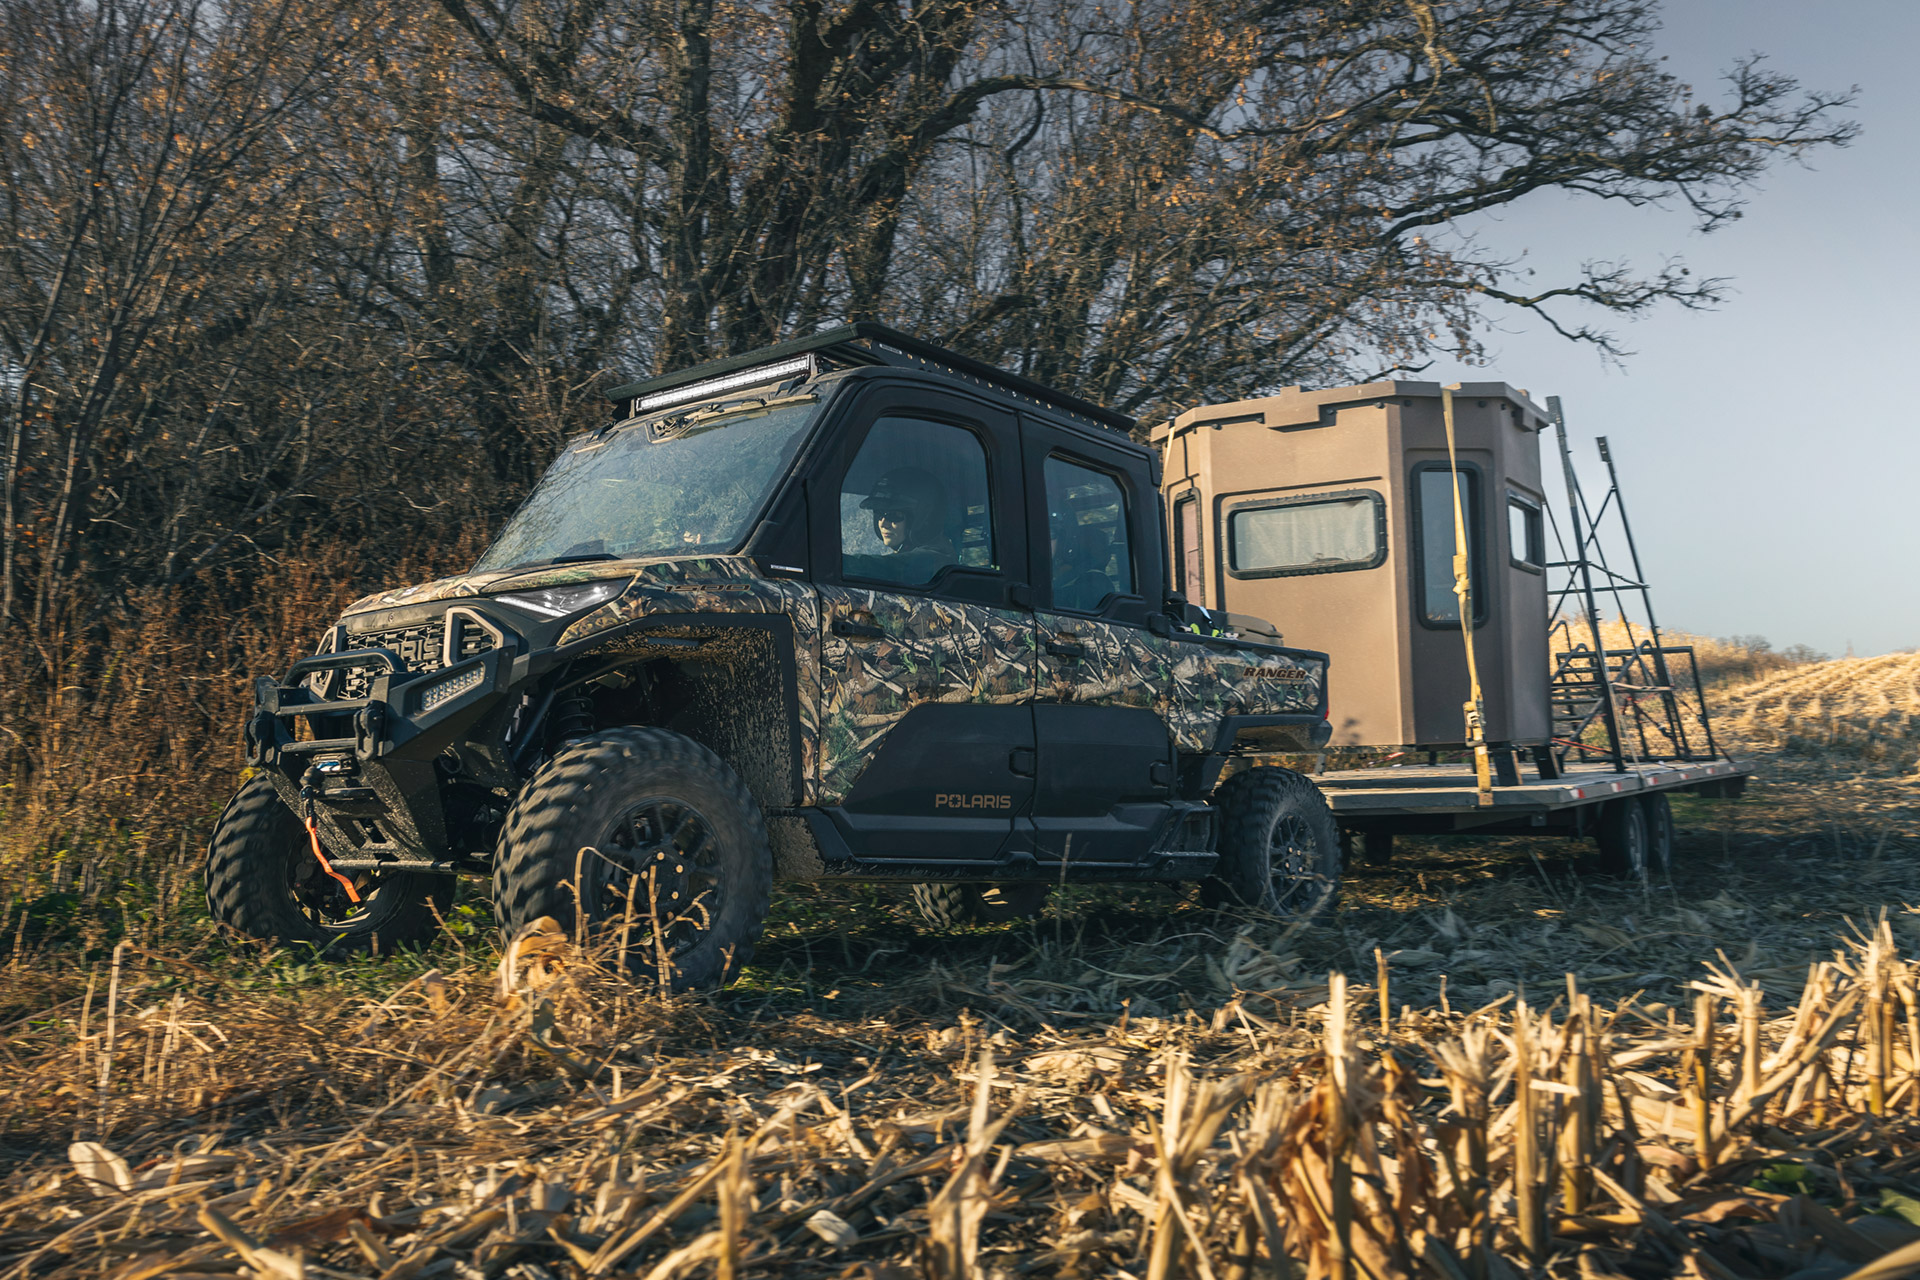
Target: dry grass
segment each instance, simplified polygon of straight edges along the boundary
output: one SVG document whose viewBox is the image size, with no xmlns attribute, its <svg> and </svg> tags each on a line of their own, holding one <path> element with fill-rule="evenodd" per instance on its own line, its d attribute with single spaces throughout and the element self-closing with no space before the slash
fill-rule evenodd
<svg viewBox="0 0 1920 1280">
<path fill-rule="evenodd" d="M 1535 1267 L 1552 1276 L 1837 1276 L 1913 1239 L 1920 1153 L 1909 1008 L 1920 929 L 1920 818 L 1910 782 L 1791 759 L 1771 764 L 1750 800 L 1684 806 L 1680 871 L 1647 888 L 1579 875 L 1580 847 L 1560 842 L 1407 840 L 1390 868 L 1358 870 L 1338 913 L 1305 929 L 1214 915 L 1156 892 L 1075 891 L 1035 925 L 922 937 L 890 894 L 823 889 L 791 895 L 746 983 L 717 997 L 662 1003 L 556 949 L 553 981 L 498 1000 L 491 951 L 453 938 L 429 956 L 327 970 L 295 956 L 213 945 L 148 953 L 133 945 L 77 966 L 31 952 L 5 973 L 0 1276 L 336 1276 L 839 1275 L 1308 1276 L 1331 1275 L 1504 1280 Z M 1536 1081 L 1531 1131 L 1515 1107 L 1516 1062 Z M 1694 1025 L 1699 983 L 1717 992 L 1708 1037 Z M 1375 952 L 1388 961 L 1387 1019 L 1382 1027 Z M 1764 1111 L 1745 1064 L 1757 1043 Z M 1344 1023 L 1328 972 L 1348 984 Z M 1533 1007 L 1517 1046 L 1519 995 Z"/>
<path fill-rule="evenodd" d="M 553 942 L 503 992 L 480 966 L 422 972 L 386 991 L 330 1001 L 254 992 L 181 956 L 157 965 L 122 947 L 85 995 L 14 1028 L 10 1120 L 20 1154 L 0 1201 L 0 1262 L 11 1275 L 493 1276 L 854 1275 L 1410 1276 L 1787 1275 L 1822 1266 L 1839 1275 L 1877 1259 L 1888 1276 L 1919 1255 L 1920 1034 L 1913 963 L 1886 923 L 1850 938 L 1786 998 L 1723 958 L 1690 983 L 1691 1009 L 1593 998 L 1576 983 L 1468 1012 L 1404 1007 L 1343 975 L 1238 992 L 1203 1012 L 1075 1025 L 981 1017 L 753 1017 L 735 1006 L 652 1000 Z"/>
<path fill-rule="evenodd" d="M 1841 659 L 1793 669 L 1730 691 L 1722 701 L 1718 717 L 1728 733 L 1751 748 L 1780 750 L 1798 757 L 1847 759 L 1873 769 L 1910 770 L 1920 763 L 1920 652 L 1909 651 L 1869 658 Z"/>
<path fill-rule="evenodd" d="M 1825 656 L 1799 644 L 1777 651 L 1768 640 L 1754 635 L 1719 638 L 1663 627 L 1660 635 L 1664 645 L 1692 647 L 1699 681 L 1711 690 L 1744 684 L 1825 660 Z M 1650 639 L 1645 627 L 1637 624 L 1630 627 L 1618 617 L 1603 617 L 1600 626 L 1602 644 L 1609 649 L 1625 649 L 1634 647 Z M 1591 644 L 1590 634 L 1583 625 L 1576 622 L 1570 630 L 1573 644 Z M 1567 644 L 1556 632 L 1556 644 L 1563 649 Z"/>
<path fill-rule="evenodd" d="M 251 698 L 251 679 L 308 653 L 346 604 L 377 582 L 422 580 L 471 562 L 480 548 L 479 530 L 470 530 L 435 547 L 382 563 L 351 547 L 310 548 L 281 560 L 262 556 L 247 573 L 233 571 L 187 588 L 146 592 L 69 617 L 43 650 L 28 651 L 0 665 L 0 931 L 90 930 L 101 937 L 139 917 L 152 937 L 192 936 L 198 919 L 199 863 L 214 818 L 236 785 L 240 767 L 240 727 Z"/>
<path fill-rule="evenodd" d="M 1897 756 L 1798 747 L 1770 752 L 1747 800 L 1681 804 L 1680 862 L 1670 881 L 1644 886 L 1599 880 L 1570 841 L 1404 840 L 1390 868 L 1355 868 L 1337 911 L 1305 927 L 1209 914 L 1168 889 L 1073 889 L 1033 924 L 923 936 L 893 890 L 796 886 L 784 896 L 746 981 L 720 996 L 662 1002 L 554 946 L 504 998 L 470 899 L 429 954 L 342 966 L 218 941 L 182 914 L 78 912 L 67 929 L 9 905 L 11 957 L 0 976 L 0 1277 L 499 1277 L 564 1280 L 587 1276 L 1061 1276 L 1511 1280 L 1519 1275 L 1834 1278 L 1883 1259 L 1881 1275 L 1906 1274 L 1920 1219 L 1920 1022 L 1914 1004 L 1920 899 L 1920 798 Z M 1820 707 L 1886 741 L 1913 721 L 1839 716 L 1845 691 L 1828 681 Z M 1808 667 L 1734 696 L 1737 724 L 1774 684 L 1819 674 Z"/>
</svg>

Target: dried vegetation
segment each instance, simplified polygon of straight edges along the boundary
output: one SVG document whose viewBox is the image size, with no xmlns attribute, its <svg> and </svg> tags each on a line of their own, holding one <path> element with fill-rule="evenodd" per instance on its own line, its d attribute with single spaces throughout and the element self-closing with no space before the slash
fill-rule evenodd
<svg viewBox="0 0 1920 1280">
<path fill-rule="evenodd" d="M 1851 760 L 1865 767 L 1912 770 L 1920 760 L 1920 652 L 1909 651 L 1866 658 L 1851 658 L 1794 668 L 1730 691 L 1720 712 L 1728 730 L 1753 747 L 1778 749 L 1799 757 Z"/>
<path fill-rule="evenodd" d="M 0 1276 L 551 1277 L 691 1275 L 1317 1277 L 1507 1280 L 1512 1276 L 1888 1277 L 1920 1267 L 1920 1009 L 1916 1009 L 1920 827 L 1910 771 L 1850 754 L 1773 754 L 1748 800 L 1682 805 L 1680 864 L 1671 881 L 1642 886 L 1584 876 L 1580 846 L 1550 841 L 1405 840 L 1389 868 L 1355 868 L 1339 911 L 1305 928 L 1214 915 L 1159 891 L 1063 891 L 1038 923 L 938 936 L 917 933 L 898 898 L 867 889 L 791 893 L 744 984 L 720 996 L 663 1002 L 583 961 L 563 937 L 524 943 L 507 978 L 460 923 L 430 955 L 331 968 L 289 955 L 130 931 L 122 945 L 92 950 L 28 937 L 1 978 Z"/>
</svg>

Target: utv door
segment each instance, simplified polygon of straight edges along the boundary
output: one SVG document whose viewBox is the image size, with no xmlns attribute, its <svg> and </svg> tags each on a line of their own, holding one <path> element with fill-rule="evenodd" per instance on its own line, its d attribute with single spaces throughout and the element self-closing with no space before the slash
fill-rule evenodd
<svg viewBox="0 0 1920 1280">
<path fill-rule="evenodd" d="M 883 383 L 866 392 L 808 492 L 822 628 L 819 640 L 821 693 L 817 769 L 820 799 L 856 858 L 924 868 L 989 863 L 1007 855 L 1014 820 L 1032 801 L 1035 744 L 1031 708 L 1034 674 L 1032 613 L 1024 605 L 1025 555 L 1017 428 L 1014 415 L 966 397 Z"/>
<path fill-rule="evenodd" d="M 1163 715 L 1171 678 L 1146 626 L 1150 605 L 1161 593 L 1156 527 L 1147 514 L 1157 497 L 1138 459 L 1033 419 L 1022 418 L 1026 462 L 1030 568 L 1039 598 L 1036 608 L 1037 678 L 1035 717 L 1038 772 L 1032 822 L 1034 854 L 1042 863 L 1131 867 L 1146 859 L 1171 823 L 1175 752 Z"/>
</svg>

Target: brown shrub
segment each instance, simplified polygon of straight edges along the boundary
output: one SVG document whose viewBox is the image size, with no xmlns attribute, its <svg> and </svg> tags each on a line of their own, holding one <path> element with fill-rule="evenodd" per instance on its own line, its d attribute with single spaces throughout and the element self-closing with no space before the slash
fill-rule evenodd
<svg viewBox="0 0 1920 1280">
<path fill-rule="evenodd" d="M 18 902 L 71 893 L 90 909 L 109 897 L 154 913 L 163 933 L 183 898 L 197 898 L 198 854 L 241 769 L 240 731 L 254 675 L 285 669 L 352 600 L 377 585 L 424 580 L 473 562 L 483 532 L 469 529 L 439 546 L 411 549 L 383 564 L 364 551 L 333 545 L 229 570 L 200 585 L 139 591 L 87 618 L 68 618 L 41 652 L 0 667 L 0 897 L 10 915 Z"/>
</svg>

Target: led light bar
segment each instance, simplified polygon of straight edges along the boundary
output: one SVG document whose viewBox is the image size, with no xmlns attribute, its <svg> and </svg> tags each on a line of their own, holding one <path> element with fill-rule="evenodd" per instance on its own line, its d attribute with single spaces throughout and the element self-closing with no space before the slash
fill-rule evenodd
<svg viewBox="0 0 1920 1280">
<path fill-rule="evenodd" d="M 418 696 L 418 713 L 423 714 L 433 711 L 481 684 L 484 676 L 484 669 L 476 665 L 453 675 L 439 680 L 425 687 Z"/>
<path fill-rule="evenodd" d="M 633 412 L 637 414 L 680 404 L 696 402 L 764 383 L 780 381 L 795 374 L 804 373 L 811 377 L 817 368 L 815 355 L 809 354 L 662 391 L 636 399 Z"/>
</svg>

